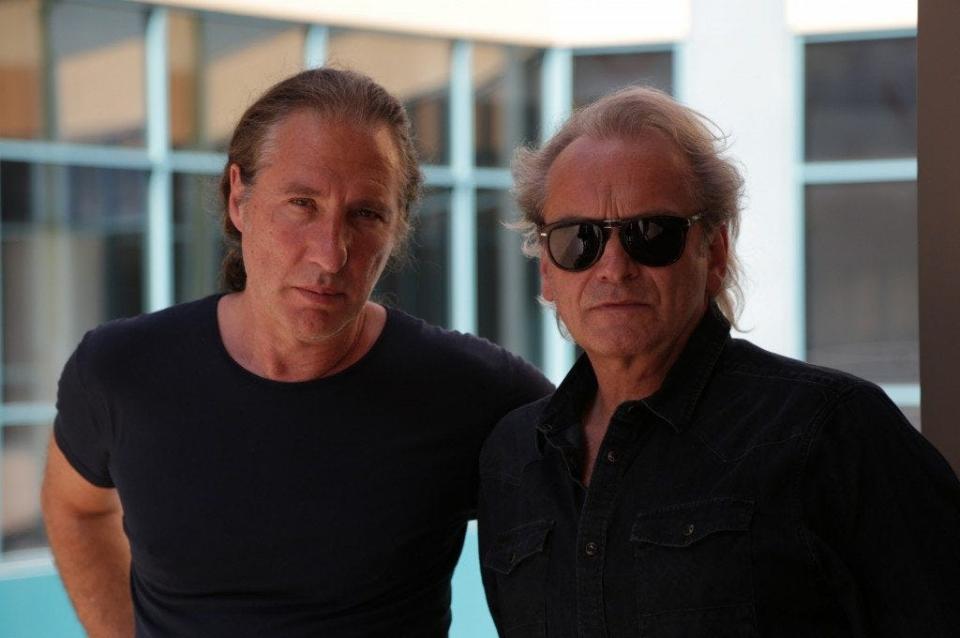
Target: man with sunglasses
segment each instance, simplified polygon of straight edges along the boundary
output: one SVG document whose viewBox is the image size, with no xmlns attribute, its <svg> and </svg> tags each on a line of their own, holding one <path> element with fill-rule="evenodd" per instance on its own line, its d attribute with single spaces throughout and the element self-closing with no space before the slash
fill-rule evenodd
<svg viewBox="0 0 960 638">
<path fill-rule="evenodd" d="M 487 599 L 501 636 L 621 636 L 693 637 L 956 636 L 960 621 L 960 484 L 945 461 L 875 385 L 848 375 L 780 357 L 729 335 L 739 293 L 733 243 L 737 233 L 742 179 L 732 162 L 721 155 L 720 139 L 703 117 L 655 90 L 630 87 L 575 113 L 542 149 L 521 151 L 514 169 L 529 251 L 539 256 L 543 299 L 554 306 L 560 323 L 585 352 L 553 395 L 512 412 L 498 425 L 481 452 L 480 552 Z"/>
</svg>

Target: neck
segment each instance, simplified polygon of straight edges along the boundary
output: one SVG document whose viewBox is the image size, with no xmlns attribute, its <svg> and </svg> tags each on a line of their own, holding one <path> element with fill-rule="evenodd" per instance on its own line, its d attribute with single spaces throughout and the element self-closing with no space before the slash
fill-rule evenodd
<svg viewBox="0 0 960 638">
<path fill-rule="evenodd" d="M 642 399 L 650 396 L 660 389 L 667 375 L 679 357 L 699 322 L 691 322 L 687 329 L 677 335 L 671 342 L 663 344 L 658 349 L 629 356 L 606 356 L 588 353 L 597 381 L 597 393 L 589 410 L 590 417 L 599 418 L 603 423 L 607 423 L 618 406 L 626 401 Z"/>
<path fill-rule="evenodd" d="M 354 364 L 368 352 L 385 325 L 387 311 L 381 306 L 368 301 L 358 314 L 335 333 L 318 340 L 302 340 L 281 325 L 268 313 L 258 312 L 248 295 L 242 292 L 224 296 L 218 306 L 218 321 L 224 345 L 232 358 L 243 367 L 256 375 L 273 380 L 289 382 L 304 381 L 333 375 Z"/>
</svg>

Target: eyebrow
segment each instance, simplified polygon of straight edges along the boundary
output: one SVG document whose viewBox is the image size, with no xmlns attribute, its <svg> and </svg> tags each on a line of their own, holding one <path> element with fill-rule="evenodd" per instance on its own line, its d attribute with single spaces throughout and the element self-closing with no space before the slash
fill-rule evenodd
<svg viewBox="0 0 960 638">
<path fill-rule="evenodd" d="M 597 222 L 608 221 L 611 219 L 619 219 L 626 220 L 651 217 L 663 216 L 686 217 L 686 214 L 678 211 L 663 209 L 657 209 L 638 213 L 631 214 L 618 218 L 598 218 L 575 214 L 563 216 L 551 223 L 551 225 L 563 222 Z"/>
<path fill-rule="evenodd" d="M 320 190 L 299 182 L 288 182 L 282 189 L 282 193 L 287 194 L 294 193 L 312 196 L 320 196 L 324 195 L 324 192 Z"/>
</svg>

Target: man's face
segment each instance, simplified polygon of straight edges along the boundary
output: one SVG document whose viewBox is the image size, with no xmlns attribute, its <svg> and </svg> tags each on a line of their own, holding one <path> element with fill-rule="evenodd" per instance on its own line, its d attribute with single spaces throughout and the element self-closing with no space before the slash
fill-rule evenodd
<svg viewBox="0 0 960 638">
<path fill-rule="evenodd" d="M 242 235 L 242 251 L 247 277 L 246 292 L 258 313 L 270 318 L 270 325 L 301 342 L 316 343 L 340 332 L 357 318 L 390 256 L 400 222 L 398 156 L 386 126 L 373 127 L 327 118 L 308 111 L 298 111 L 279 123 L 265 146 L 255 184 L 243 186 L 236 166 L 231 167 L 230 217 Z"/>
<path fill-rule="evenodd" d="M 702 316 L 710 297 L 719 292 L 726 261 L 727 237 L 724 230 L 714 232 L 708 247 L 703 245 L 703 225 L 697 222 L 690 228 L 682 255 L 677 262 L 665 267 L 648 267 L 635 262 L 625 252 L 614 229 L 598 262 L 582 272 L 567 272 L 555 266 L 541 245 L 540 265 L 543 298 L 553 303 L 570 334 L 593 360 L 600 358 L 629 359 L 636 357 L 656 357 L 678 353 Z M 632 140 L 578 138 L 557 157 L 548 174 L 544 218 L 546 224 L 572 218 L 619 219 L 651 214 L 666 214 L 688 217 L 700 212 L 687 184 L 688 172 L 676 145 L 661 133 L 653 129 Z"/>
</svg>

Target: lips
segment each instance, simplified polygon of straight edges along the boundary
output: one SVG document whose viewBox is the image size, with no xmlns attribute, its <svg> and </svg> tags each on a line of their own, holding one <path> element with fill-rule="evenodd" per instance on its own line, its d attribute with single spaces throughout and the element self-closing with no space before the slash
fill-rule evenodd
<svg viewBox="0 0 960 638">
<path fill-rule="evenodd" d="M 595 302 L 588 307 L 591 309 L 628 309 L 640 306 L 648 306 L 650 303 L 638 300 L 621 300 L 611 300 Z"/>
<path fill-rule="evenodd" d="M 301 298 L 305 299 L 314 303 L 330 303 L 341 299 L 345 297 L 345 293 L 336 288 L 328 287 L 300 286 L 292 287 Z"/>
</svg>

